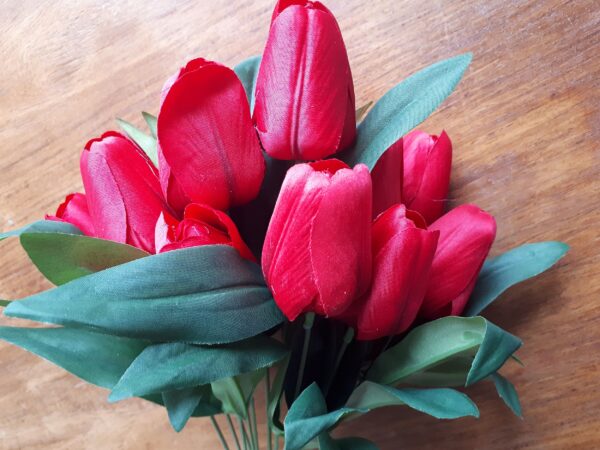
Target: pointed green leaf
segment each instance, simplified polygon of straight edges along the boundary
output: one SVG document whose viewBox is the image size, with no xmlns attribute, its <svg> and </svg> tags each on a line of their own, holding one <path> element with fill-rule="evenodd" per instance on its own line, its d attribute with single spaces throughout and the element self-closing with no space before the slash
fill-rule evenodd
<svg viewBox="0 0 600 450">
<path fill-rule="evenodd" d="M 143 111 L 142 113 L 143 117 L 147 124 L 149 129 L 150 129 L 152 137 L 157 140 L 157 117 L 147 112 Z"/>
<path fill-rule="evenodd" d="M 164 405 L 167 410 L 170 422 L 173 428 L 178 432 L 182 430 L 189 419 L 199 408 L 203 408 L 207 415 L 214 415 L 220 413 L 220 408 L 218 403 L 215 404 L 211 398 L 212 394 L 210 385 L 206 385 L 165 392 L 161 393 Z"/>
<path fill-rule="evenodd" d="M 428 117 L 454 89 L 462 77 L 472 58 L 472 54 L 468 53 L 438 62 L 414 74 L 400 83 L 389 91 L 378 101 L 358 127 L 358 133 L 356 142 L 353 148 L 341 156 L 343 160 L 352 166 L 358 163 L 364 163 L 372 170 L 381 155 L 400 138 Z"/>
<path fill-rule="evenodd" d="M 282 359 L 286 354 L 286 350 L 280 342 L 265 337 L 259 337 L 232 344 L 220 346 L 202 346 L 180 343 L 155 344 L 148 347 L 135 359 L 114 388 L 110 396 L 109 401 L 118 401 L 126 398 L 202 385 L 221 379 L 267 367 Z"/>
<path fill-rule="evenodd" d="M 290 355 L 288 355 L 279 365 L 276 376 L 271 386 L 269 397 L 270 401 L 267 407 L 267 416 L 270 427 L 274 433 L 279 434 L 283 433 L 283 425 L 280 420 L 280 404 L 283 391 L 283 387 L 290 359 Z"/>
<path fill-rule="evenodd" d="M 50 323 L 89 328 L 110 334 L 156 341 L 176 341 L 212 344 L 234 342 L 254 336 L 275 327 L 283 321 L 283 317 L 266 286 L 259 266 L 241 258 L 236 250 L 226 245 L 192 247 L 150 256 L 104 270 L 10 304 L 4 311 L 5 315 Z"/>
<path fill-rule="evenodd" d="M 246 419 L 247 417 L 247 408 L 254 391 L 258 384 L 264 377 L 266 372 L 265 367 L 260 369 L 228 378 L 221 379 L 211 383 L 212 390 L 216 398 L 220 400 L 223 406 L 223 412 L 227 414 L 234 414 Z"/>
<path fill-rule="evenodd" d="M 150 136 L 130 123 L 117 117 L 117 122 L 119 126 L 127 136 L 141 148 L 155 166 L 158 167 L 157 141 L 154 137 Z"/>
<path fill-rule="evenodd" d="M 6 300 L 4 300 L 0 299 L 0 306 L 4 307 L 8 306 L 11 302 L 12 301 Z"/>
<path fill-rule="evenodd" d="M 260 66 L 261 56 L 257 55 L 244 60 L 235 66 L 233 70 L 241 81 L 247 95 L 250 107 L 250 111 L 252 114 L 254 107 L 254 96 L 256 80 Z"/>
<path fill-rule="evenodd" d="M 88 382 L 106 388 L 112 388 L 131 364 L 149 343 L 144 341 L 129 339 L 106 335 L 85 330 L 68 328 L 30 328 L 0 327 L 0 338 L 12 344 L 20 347 L 43 358 Z"/>
<path fill-rule="evenodd" d="M 509 380 L 497 373 L 491 374 L 491 377 L 499 396 L 515 415 L 522 419 L 522 412 L 521 405 L 519 399 L 518 394 L 514 386 Z"/>
<path fill-rule="evenodd" d="M 110 241 L 79 235 L 56 233 L 38 233 L 24 232 L 20 237 L 21 244 L 29 256 L 31 260 L 45 277 L 57 286 L 81 277 L 118 265 L 150 255 L 144 251 L 132 246 Z"/>
<path fill-rule="evenodd" d="M 464 394 L 453 389 L 445 388 L 428 389 L 406 388 L 395 388 L 366 381 L 356 388 L 347 402 L 346 407 L 361 410 L 365 409 L 370 410 L 385 406 L 404 405 L 439 419 L 453 419 L 468 416 L 479 417 L 479 412 L 475 404 Z"/>
<path fill-rule="evenodd" d="M 377 358 L 366 376 L 369 380 L 383 384 L 390 385 L 405 381 L 410 377 L 455 359 L 473 358 L 466 377 L 466 385 L 470 385 L 486 377 L 500 368 L 504 363 L 522 344 L 518 338 L 508 333 L 481 317 L 445 317 L 420 326 L 411 331 L 400 343 L 389 349 Z"/>
<path fill-rule="evenodd" d="M 563 242 L 550 241 L 526 244 L 511 250 L 495 258 L 486 261 L 480 273 L 474 290 L 464 311 L 464 316 L 474 316 L 478 315 L 507 289 L 516 284 L 540 274 L 551 267 L 567 253 L 569 246 Z"/>
<path fill-rule="evenodd" d="M 6 238 L 19 236 L 25 232 L 34 233 L 61 233 L 79 235 L 83 233 L 76 227 L 68 223 L 64 222 L 49 220 L 39 220 L 41 221 L 34 222 L 18 229 L 9 231 L 4 233 L 0 233 L 0 241 Z"/>
</svg>

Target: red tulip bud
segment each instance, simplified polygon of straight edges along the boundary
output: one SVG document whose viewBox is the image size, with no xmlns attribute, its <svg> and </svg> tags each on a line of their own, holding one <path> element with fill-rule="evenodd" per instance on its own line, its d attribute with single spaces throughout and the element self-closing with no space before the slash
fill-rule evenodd
<svg viewBox="0 0 600 450">
<path fill-rule="evenodd" d="M 263 155 L 251 120 L 247 98 L 241 82 L 232 70 L 219 64 L 201 59 L 191 61 L 165 84 L 157 123 L 158 137 L 160 178 L 163 191 L 171 207 L 180 213 L 188 202 L 207 204 L 218 209 L 225 210 L 232 206 L 244 204 L 257 197 L 264 176 L 265 166 Z"/>
<path fill-rule="evenodd" d="M 409 209 L 419 212 L 425 219 L 427 223 L 431 223 L 442 215 L 449 188 L 452 154 L 452 144 L 447 134 L 443 131 L 439 137 L 416 130 L 403 137 L 404 168 L 403 191 L 403 202 Z"/>
<path fill-rule="evenodd" d="M 448 315 L 460 315 L 464 308 L 475 285 L 477 277 L 488 254 L 495 237 L 496 227 L 495 219 L 489 214 L 473 205 L 462 205 L 452 210 L 433 223 L 428 229 L 439 231 L 440 235 L 436 253 L 432 265 L 430 282 L 421 311 L 423 318 L 433 319 Z"/>
<path fill-rule="evenodd" d="M 301 313 L 311 311 L 327 316 L 337 315 L 344 311 L 353 300 L 365 292 L 369 285 L 371 274 L 371 180 L 367 167 L 361 164 L 351 169 L 339 160 L 332 159 L 309 164 L 296 165 L 289 170 L 283 183 L 269 226 L 265 240 L 262 257 L 262 265 L 266 280 L 279 307 L 291 321 Z"/>
<path fill-rule="evenodd" d="M 107 132 L 101 137 L 88 142 L 81 156 L 81 172 L 86 193 L 89 212 L 92 219 L 96 236 L 102 238 L 132 245 L 154 254 L 154 228 L 159 215 L 165 205 L 163 199 L 156 169 L 138 147 L 122 135 L 115 132 Z"/>
<path fill-rule="evenodd" d="M 237 249 L 241 256 L 252 261 L 256 260 L 242 239 L 234 223 L 228 215 L 207 205 L 195 204 L 189 204 L 185 209 L 183 218 L 180 222 L 167 212 L 161 213 L 156 225 L 155 236 L 157 252 L 164 252 L 188 247 L 218 244 L 229 245 Z"/>
<path fill-rule="evenodd" d="M 372 225 L 373 277 L 371 287 L 367 294 L 353 305 L 341 318 L 355 328 L 358 340 L 371 340 L 402 333 L 407 330 L 414 321 L 421 306 L 428 284 L 431 266 L 436 248 L 439 232 L 427 230 L 424 220 L 418 213 L 406 210 L 405 205 L 396 205 L 383 212 Z"/>
<path fill-rule="evenodd" d="M 304 0 L 280 0 L 273 14 L 269 35 L 256 82 L 254 120 L 263 146 L 270 156 L 280 159 L 313 160 L 323 158 L 351 145 L 356 135 L 354 87 L 347 54 L 339 27 L 333 14 L 321 3 Z"/>
<path fill-rule="evenodd" d="M 74 193 L 68 195 L 63 203 L 59 205 L 55 215 L 46 215 L 46 220 L 52 220 L 70 223 L 78 228 L 86 235 L 91 236 L 95 235 L 93 223 L 89 212 L 85 194 L 79 193 Z"/>
</svg>

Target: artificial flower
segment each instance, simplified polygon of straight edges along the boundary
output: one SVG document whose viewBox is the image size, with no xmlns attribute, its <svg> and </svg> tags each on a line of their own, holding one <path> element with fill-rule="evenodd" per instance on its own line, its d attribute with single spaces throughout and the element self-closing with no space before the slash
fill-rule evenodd
<svg viewBox="0 0 600 450">
<path fill-rule="evenodd" d="M 74 193 L 67 195 L 64 202 L 59 205 L 55 214 L 53 215 L 46 215 L 46 220 L 52 220 L 70 223 L 78 228 L 86 235 L 91 236 L 95 235 L 92 219 L 89 213 L 86 196 L 81 193 Z"/>
</svg>

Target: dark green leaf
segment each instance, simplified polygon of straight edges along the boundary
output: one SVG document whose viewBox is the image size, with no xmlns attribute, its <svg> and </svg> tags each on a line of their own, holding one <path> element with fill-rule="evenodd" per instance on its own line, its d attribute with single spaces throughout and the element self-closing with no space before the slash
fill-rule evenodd
<svg viewBox="0 0 600 450">
<path fill-rule="evenodd" d="M 342 408 L 329 413 L 327 411 L 325 400 L 317 384 L 313 383 L 302 392 L 293 403 L 288 412 L 284 421 L 285 439 L 285 450 L 300 450 L 313 439 L 331 428 L 346 415 L 359 412 L 368 412 L 364 410 L 359 411 L 351 408 Z"/>
<path fill-rule="evenodd" d="M 500 368 L 504 363 L 522 344 L 518 338 L 504 331 L 481 317 L 445 317 L 420 326 L 411 331 L 400 343 L 389 349 L 377 358 L 367 376 L 369 380 L 390 385 L 405 381 L 413 376 L 455 359 L 473 358 L 466 379 L 466 385 L 472 384 L 486 377 Z"/>
<path fill-rule="evenodd" d="M 39 356 L 47 360 L 90 383 L 107 388 L 112 388 L 131 364 L 149 343 L 148 342 L 111 336 L 80 329 L 62 328 L 30 328 L 0 327 L 0 338 Z"/>
<path fill-rule="evenodd" d="M 131 397 L 207 384 L 217 380 L 249 372 L 272 365 L 286 355 L 286 351 L 282 344 L 272 339 L 264 337 L 259 337 L 232 344 L 221 346 L 202 346 L 180 343 L 155 344 L 148 347 L 135 359 L 114 388 L 108 400 L 116 401 Z"/>
<path fill-rule="evenodd" d="M 9 237 L 18 236 L 26 232 L 33 233 L 60 233 L 80 235 L 83 233 L 78 228 L 68 223 L 64 222 L 49 220 L 41 220 L 27 225 L 21 228 L 3 233 L 0 233 L 0 240 L 2 240 Z"/>
<path fill-rule="evenodd" d="M 119 126 L 127 136 L 139 146 L 144 152 L 155 166 L 158 167 L 157 141 L 154 137 L 147 134 L 130 123 L 124 120 L 117 118 L 117 122 Z"/>
<path fill-rule="evenodd" d="M 458 391 L 447 388 L 426 389 L 408 388 L 395 388 L 367 381 L 357 387 L 347 402 L 346 407 L 361 410 L 372 410 L 380 407 L 398 405 L 404 405 L 439 419 L 453 419 L 468 416 L 479 417 L 479 412 L 475 404 L 464 394 Z"/>
<path fill-rule="evenodd" d="M 145 112 L 142 112 L 143 117 L 147 124 L 149 129 L 150 129 L 152 137 L 155 139 L 157 138 L 157 117 L 149 113 L 144 111 Z"/>
<path fill-rule="evenodd" d="M 499 396 L 515 415 L 522 419 L 522 412 L 521 405 L 519 399 L 518 394 L 513 384 L 507 379 L 502 376 L 498 373 L 491 374 L 491 377 Z"/>
<path fill-rule="evenodd" d="M 149 255 L 149 254 L 135 247 L 111 241 L 79 235 L 56 233 L 38 233 L 24 232 L 20 237 L 21 244 L 34 264 L 46 278 L 56 285 L 60 285 L 84 276 Z"/>
<path fill-rule="evenodd" d="M 474 290 L 464 311 L 464 316 L 474 316 L 478 315 L 507 289 L 516 284 L 538 275 L 551 267 L 567 253 L 569 246 L 563 242 L 550 241 L 526 244 L 511 250 L 495 258 L 486 261 L 480 273 Z"/>
<path fill-rule="evenodd" d="M 188 248 L 146 257 L 77 279 L 57 288 L 12 303 L 4 311 L 6 315 L 51 323 L 88 328 L 115 335 L 159 341 L 177 341 L 210 344 L 233 342 L 251 337 L 273 328 L 284 320 L 264 282 L 259 266 L 241 258 L 236 250 L 226 244 Z"/>
<path fill-rule="evenodd" d="M 357 141 L 352 149 L 342 155 L 342 159 L 352 166 L 358 163 L 364 163 L 372 170 L 379 158 L 385 151 L 400 138 L 428 117 L 453 90 L 462 77 L 472 58 L 472 54 L 468 53 L 436 63 L 414 74 L 400 83 L 389 91 L 378 101 L 358 127 Z"/>
<path fill-rule="evenodd" d="M 219 405 L 214 403 L 211 398 L 212 394 L 211 389 L 209 385 L 204 385 L 172 391 L 162 393 L 163 402 L 168 412 L 170 423 L 177 432 L 181 431 L 189 419 L 199 408 L 203 408 L 208 415 L 214 415 L 220 413 Z"/>
<path fill-rule="evenodd" d="M 261 60 L 261 56 L 257 55 L 244 60 L 235 66 L 233 70 L 241 81 L 247 95 L 250 107 L 250 111 L 252 114 L 254 107 L 254 97 L 255 85 Z"/>
<path fill-rule="evenodd" d="M 6 300 L 4 300 L 0 299 L 0 306 L 4 307 L 8 306 L 11 302 L 12 301 Z"/>
</svg>

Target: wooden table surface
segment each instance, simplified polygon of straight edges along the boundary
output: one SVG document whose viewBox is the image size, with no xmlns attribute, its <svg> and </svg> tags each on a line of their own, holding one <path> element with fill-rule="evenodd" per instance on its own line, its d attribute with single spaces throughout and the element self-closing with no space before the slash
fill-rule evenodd
<svg viewBox="0 0 600 450">
<path fill-rule="evenodd" d="M 473 202 L 496 215 L 499 236 L 493 248 L 494 255 L 527 241 L 559 239 L 573 246 L 568 256 L 552 271 L 513 290 L 485 314 L 492 321 L 523 338 L 525 345 L 519 353 L 527 368 L 509 364 L 504 370 L 520 391 L 525 418 L 519 421 L 506 409 L 488 382 L 468 390 L 482 411 L 480 420 L 437 421 L 413 411 L 391 408 L 372 413 L 340 430 L 343 435 L 359 434 L 375 441 L 383 449 L 600 449 L 600 256 L 600 8 L 597 1 L 473 0 L 423 2 L 419 0 L 331 0 L 327 2 L 340 21 L 353 69 L 358 105 L 376 99 L 404 77 L 426 65 L 466 51 L 474 51 L 474 62 L 457 90 L 421 128 L 433 133 L 446 129 L 455 144 L 451 203 Z M 7 230 L 38 219 L 55 209 L 66 193 L 82 189 L 77 163 L 85 141 L 115 127 L 116 116 L 141 124 L 140 110 L 156 112 L 162 81 L 190 58 L 201 55 L 230 65 L 262 51 L 274 1 L 142 1 L 136 0 L 82 1 L 0 0 L 0 175 L 0 230 Z M 91 386 L 26 352 L 2 343 L 0 349 L 0 449 L 211 449 L 220 447 L 207 419 L 194 419 L 180 435 L 170 429 L 164 410 L 139 400 L 109 405 L 106 391 Z M 0 298 L 15 298 L 50 287 L 32 268 L 15 241 L 4 241 L 0 253 Z M 0 324 L 20 324 L 2 317 Z"/>
</svg>

